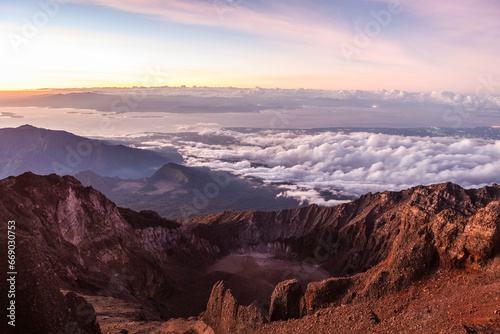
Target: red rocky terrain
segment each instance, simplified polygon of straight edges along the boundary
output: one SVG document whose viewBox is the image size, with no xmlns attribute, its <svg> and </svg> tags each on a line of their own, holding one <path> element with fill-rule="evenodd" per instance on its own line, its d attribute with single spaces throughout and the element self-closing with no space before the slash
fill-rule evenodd
<svg viewBox="0 0 500 334">
<path fill-rule="evenodd" d="M 7 220 L 16 220 L 18 283 L 16 332 L 25 333 L 142 333 L 495 333 L 500 333 L 500 186 L 466 190 L 452 183 L 416 187 L 405 191 L 368 194 L 355 201 L 333 208 L 323 208 L 313 205 L 305 208 L 268 212 L 229 212 L 177 222 L 162 218 L 152 211 L 136 212 L 118 207 L 93 188 L 83 186 L 74 177 L 42 176 L 27 173 L 0 181 L 1 245 L 5 249 Z M 223 270 L 227 256 L 244 256 L 239 270 Z M 270 268 L 267 258 L 280 264 L 279 269 L 266 277 L 267 268 L 260 275 L 255 267 Z M 311 268 L 317 268 L 331 277 L 320 282 Z M 1 263 L 5 269 L 6 253 L 1 252 Z M 2 295 L 6 280 L 2 277 Z"/>
</svg>

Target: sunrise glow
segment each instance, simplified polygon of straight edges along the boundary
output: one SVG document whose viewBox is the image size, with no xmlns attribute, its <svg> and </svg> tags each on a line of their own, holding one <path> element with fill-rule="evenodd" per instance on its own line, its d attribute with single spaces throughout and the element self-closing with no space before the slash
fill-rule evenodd
<svg viewBox="0 0 500 334">
<path fill-rule="evenodd" d="M 177 86 L 181 85 L 334 89 L 401 89 L 413 91 L 451 90 L 457 92 L 474 92 L 479 76 L 491 74 L 491 66 L 498 58 L 500 43 L 491 43 L 498 29 L 499 6 L 495 1 L 482 0 L 471 6 L 461 6 L 451 1 L 348 1 L 340 2 L 314 1 L 302 2 L 276 1 L 272 2 L 179 0 L 169 1 L 167 6 L 160 0 L 141 1 L 135 0 L 120 1 L 108 0 L 34 1 L 29 0 L 19 2 L 9 1 L 0 3 L 0 12 L 9 14 L 0 16 L 0 29 L 5 37 L 0 40 L 0 90 L 84 87 Z"/>
</svg>

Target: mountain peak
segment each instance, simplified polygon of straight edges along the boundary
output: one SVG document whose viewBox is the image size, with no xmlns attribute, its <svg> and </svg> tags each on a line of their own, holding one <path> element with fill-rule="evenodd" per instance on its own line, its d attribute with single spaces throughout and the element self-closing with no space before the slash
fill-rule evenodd
<svg viewBox="0 0 500 334">
<path fill-rule="evenodd" d="M 72 175 L 81 171 L 90 170 L 104 176 L 128 178 L 145 177 L 149 176 L 158 168 L 167 162 L 182 162 L 182 157 L 176 150 L 169 153 L 160 153 L 118 145 L 110 144 L 102 141 L 85 138 L 63 131 L 50 130 L 39 128 L 29 125 L 24 125 L 17 128 L 6 128 L 0 130 L 0 162 L 13 161 L 17 162 L 0 166 L 0 179 L 12 175 L 19 175 L 27 171 L 45 175 L 54 172 L 61 175 L 68 174 Z"/>
<path fill-rule="evenodd" d="M 160 168 L 150 177 L 148 179 L 149 182 L 165 181 L 169 181 L 177 183 L 185 183 L 189 181 L 189 177 L 188 177 L 187 173 L 189 169 L 183 166 L 173 163 L 167 163 Z"/>
<path fill-rule="evenodd" d="M 29 124 L 25 124 L 20 126 L 19 125 L 18 129 L 24 129 L 28 130 L 33 129 L 40 129 Z"/>
</svg>

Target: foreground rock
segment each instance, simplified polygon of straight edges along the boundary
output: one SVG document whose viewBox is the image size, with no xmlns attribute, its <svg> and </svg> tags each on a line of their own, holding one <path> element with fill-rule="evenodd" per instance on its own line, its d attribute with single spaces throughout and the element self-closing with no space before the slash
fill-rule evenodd
<svg viewBox="0 0 500 334">
<path fill-rule="evenodd" d="M 465 191 L 456 185 L 444 184 L 428 187 L 416 187 L 404 200 L 403 205 L 398 205 L 397 222 L 393 223 L 396 212 L 379 213 L 379 218 L 374 218 L 373 210 L 380 210 L 372 207 L 372 213 L 365 216 L 365 224 L 373 224 L 370 232 L 371 236 L 380 234 L 373 252 L 387 247 L 387 256 L 364 272 L 360 272 L 350 277 L 337 277 L 318 282 L 309 283 L 303 297 L 300 289 L 295 288 L 298 284 L 298 280 L 286 280 L 277 285 L 271 298 L 271 306 L 269 312 L 271 322 L 309 316 L 321 317 L 321 310 L 363 304 L 376 305 L 382 299 L 407 293 L 409 289 L 413 289 L 423 280 L 434 275 L 438 271 L 457 271 L 461 275 L 472 275 L 471 271 L 487 276 L 486 285 L 493 281 L 500 282 L 500 205 L 497 188 L 484 188 L 479 191 Z M 363 317 L 367 319 L 367 326 L 379 325 L 382 321 L 378 314 L 372 310 L 372 305 Z M 359 265 L 367 250 L 353 258 L 354 265 Z M 489 327 L 498 328 L 492 317 L 488 317 Z M 500 290 L 496 290 L 493 300 L 500 301 Z M 332 252 L 332 259 L 341 259 L 343 255 Z M 378 220 L 386 217 L 390 219 L 374 223 L 367 219 Z M 383 194 L 385 199 L 394 197 L 394 193 Z M 335 224 L 324 227 L 326 231 L 334 229 Z M 462 327 L 468 333 L 473 331 Z M 375 205 L 385 205 L 383 201 Z M 352 220 L 346 227 L 352 226 Z M 342 332 L 350 332 L 349 328 Z M 346 209 L 341 207 L 339 211 Z"/>
<path fill-rule="evenodd" d="M 301 300 L 303 296 L 303 292 L 299 281 L 295 279 L 284 281 L 276 286 L 271 297 L 271 303 L 269 311 L 270 321 L 282 320 L 286 320 L 300 317 L 301 313 Z"/>
<path fill-rule="evenodd" d="M 242 306 L 238 304 L 227 285 L 225 281 L 219 281 L 214 286 L 207 305 L 207 309 L 203 317 L 204 322 L 211 326 L 215 333 L 251 333 L 267 321 L 266 317 L 258 307 L 252 304 L 248 306 Z"/>
<path fill-rule="evenodd" d="M 96 334 L 101 333 L 100 327 L 97 322 L 95 310 L 84 298 L 78 296 L 71 292 L 65 295 L 60 290 L 61 282 L 55 274 L 51 263 L 47 261 L 35 240 L 31 238 L 25 238 L 18 241 L 16 249 L 16 261 L 18 265 L 16 280 L 15 295 L 14 299 L 16 308 L 14 326 L 7 326 L 7 321 L 2 321 L 0 327 L 2 333 L 18 333 L 22 334 L 33 333 L 63 333 Z M 3 285 L 4 281 L 2 278 L 2 291 L 7 291 Z"/>
<path fill-rule="evenodd" d="M 313 205 L 306 208 L 271 212 L 228 212 L 186 221 L 184 225 L 160 217 L 152 212 L 135 212 L 119 208 L 95 189 L 83 186 L 73 177 L 41 176 L 27 173 L 0 181 L 0 217 L 5 220 L 15 220 L 19 278 L 18 321 L 26 326 L 26 332 L 58 332 L 71 325 L 83 332 L 98 331 L 90 307 L 71 293 L 65 299 L 60 290 L 71 291 L 80 295 L 112 298 L 136 305 L 138 312 L 130 315 L 134 322 L 161 322 L 172 318 L 196 316 L 208 306 L 204 319 L 218 332 L 266 332 L 274 323 L 291 324 L 312 319 L 323 319 L 325 310 L 349 309 L 354 313 L 352 320 L 346 315 L 344 332 L 355 331 L 349 325 L 359 315 L 360 325 L 367 318 L 365 331 L 372 332 L 375 325 L 384 328 L 392 318 L 388 315 L 406 314 L 404 320 L 411 329 L 412 317 L 404 310 L 412 305 L 421 318 L 437 324 L 437 332 L 464 325 L 476 328 L 479 322 L 490 331 L 498 329 L 494 309 L 500 301 L 499 287 L 494 285 L 500 280 L 500 186 L 468 190 L 450 183 L 414 188 L 399 192 L 368 194 L 355 201 L 333 208 L 322 208 Z M 334 278 L 308 284 L 303 298 L 289 280 L 296 277 L 293 267 L 279 278 L 285 281 L 259 305 L 266 305 L 273 299 L 269 314 L 274 321 L 266 324 L 266 317 L 256 305 L 241 306 L 225 283 L 215 283 L 230 276 L 232 283 L 238 278 L 251 283 L 247 278 L 222 272 L 207 274 L 206 270 L 216 261 L 228 255 L 261 253 L 292 261 L 306 263 L 327 270 Z M 433 311 L 434 301 L 443 305 L 455 302 L 444 298 L 450 294 L 465 299 L 455 291 L 438 291 L 440 296 L 426 296 L 423 289 L 432 290 L 433 285 L 423 283 L 432 276 L 439 280 L 455 273 L 464 281 L 462 290 L 479 291 L 468 303 L 485 312 L 480 318 L 464 318 L 463 314 L 474 314 L 475 309 L 460 310 L 457 317 Z M 6 249 L 7 223 L 0 224 L 1 248 Z M 426 306 L 410 302 L 421 297 L 428 297 Z M 388 300 L 394 309 L 386 310 L 382 300 Z M 6 252 L 0 252 L 2 263 L 6 263 Z M 407 298 L 408 302 L 400 304 L 398 295 Z M 6 277 L 0 283 L 6 289 Z M 105 328 L 114 328 L 107 320 Z M 360 304 L 365 306 L 362 312 L 357 309 Z M 1 308 L 4 320 L 6 308 Z M 97 320 L 106 316 L 98 313 Z"/>
<path fill-rule="evenodd" d="M 353 283 L 353 279 L 347 278 L 331 278 L 320 282 L 315 282 L 308 284 L 306 292 L 304 297 L 302 315 L 312 314 L 316 312 L 317 310 L 331 306 L 338 306 L 341 302 L 343 297 L 344 297 L 348 294 L 348 290 Z"/>
</svg>

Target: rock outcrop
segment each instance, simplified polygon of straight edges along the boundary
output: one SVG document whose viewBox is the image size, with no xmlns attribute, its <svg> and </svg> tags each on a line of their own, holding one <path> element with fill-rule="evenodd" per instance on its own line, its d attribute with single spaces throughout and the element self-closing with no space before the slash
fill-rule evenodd
<svg viewBox="0 0 500 334">
<path fill-rule="evenodd" d="M 76 333 L 79 331 L 82 333 L 100 333 L 100 327 L 97 321 L 96 314 L 94 309 L 92 305 L 86 301 L 83 297 L 79 296 L 73 292 L 69 292 L 64 296 L 64 300 L 71 315 L 71 318 L 74 320 L 71 326 L 74 329 L 69 332 Z"/>
<path fill-rule="evenodd" d="M 203 316 L 203 321 L 213 329 L 215 333 L 251 333 L 258 327 L 268 321 L 260 309 L 256 306 L 252 304 L 248 306 L 239 305 L 225 281 L 219 281 L 214 285 L 207 305 L 207 309 Z"/>
<path fill-rule="evenodd" d="M 477 261 L 478 251 L 483 259 L 490 256 L 499 239 L 497 209 L 500 198 L 500 185 L 466 190 L 451 183 L 421 186 L 398 192 L 369 193 L 352 202 L 331 208 L 323 208 L 313 205 L 306 208 L 268 212 L 228 212 L 188 220 L 187 224 L 203 223 L 193 226 L 193 233 L 206 235 L 210 233 L 226 236 L 216 241 L 221 254 L 258 252 L 275 254 L 281 257 L 303 260 L 320 265 L 334 276 L 343 277 L 365 272 L 388 258 L 396 245 L 409 249 L 408 242 L 414 242 L 416 247 L 426 247 L 421 250 L 427 253 L 426 260 L 437 261 L 453 266 L 467 265 Z M 429 267 L 434 263 L 423 263 L 419 266 Z M 411 254 L 405 254 L 410 261 Z"/>
<path fill-rule="evenodd" d="M 335 277 L 319 282 L 309 282 L 304 296 L 291 288 L 297 281 L 284 281 L 277 285 L 271 298 L 270 321 L 294 319 L 296 310 L 300 309 L 300 316 L 315 314 L 321 308 L 334 307 L 360 300 L 378 300 L 385 296 L 405 290 L 427 275 L 439 269 L 459 269 L 470 267 L 479 270 L 498 271 L 498 263 L 491 258 L 500 255 L 500 213 L 499 190 L 497 186 L 474 190 L 465 190 L 455 185 L 449 183 L 425 187 L 419 187 L 398 193 L 369 194 L 356 201 L 333 209 L 330 216 L 322 216 L 314 207 L 297 211 L 303 216 L 286 218 L 279 215 L 291 215 L 290 211 L 267 214 L 274 223 L 286 225 L 290 218 L 296 223 L 280 233 L 300 232 L 303 236 L 300 242 L 307 243 L 312 234 L 320 240 L 336 241 L 323 246 L 323 254 L 305 258 L 309 262 L 313 259 L 322 259 L 324 266 L 330 268 L 332 274 L 340 276 L 348 272 L 347 268 L 357 268 L 351 277 Z M 274 237 L 286 245 L 277 246 L 273 244 L 269 247 L 281 254 L 291 251 L 296 257 L 300 252 L 292 252 L 296 239 L 291 235 L 286 237 L 282 234 Z M 232 221 L 254 227 L 266 213 L 252 212 L 245 215 L 235 213 Z M 205 222 L 215 227 L 228 226 L 228 212 L 215 217 L 207 217 Z M 365 249 L 356 248 L 359 241 L 352 239 L 353 234 L 365 241 Z M 239 245 L 245 245 L 249 238 L 248 233 L 239 236 Z M 341 224 L 349 209 L 351 219 Z M 349 248 L 337 243 L 348 240 Z M 375 323 L 381 322 L 377 317 L 373 317 Z M 259 238 L 265 238 L 268 234 L 263 234 Z M 276 233 L 270 229 L 269 234 Z M 334 264 L 335 259 L 341 263 Z"/>
<path fill-rule="evenodd" d="M 269 316 L 271 321 L 282 320 L 286 320 L 300 317 L 301 313 L 300 307 L 303 296 L 303 292 L 300 283 L 296 278 L 291 280 L 283 281 L 276 286 L 271 297 L 271 303 L 269 311 Z"/>
<path fill-rule="evenodd" d="M 319 309 L 331 306 L 338 306 L 343 297 L 347 296 L 348 290 L 353 284 L 353 278 L 331 278 L 318 282 L 313 282 L 308 284 L 304 298 L 301 315 L 313 314 Z"/>
<path fill-rule="evenodd" d="M 463 236 L 466 252 L 470 254 L 469 259 L 470 263 L 483 263 L 489 259 L 493 254 L 494 249 L 498 246 L 500 238 L 500 202 L 492 202 L 472 216 L 465 227 Z"/>
</svg>

